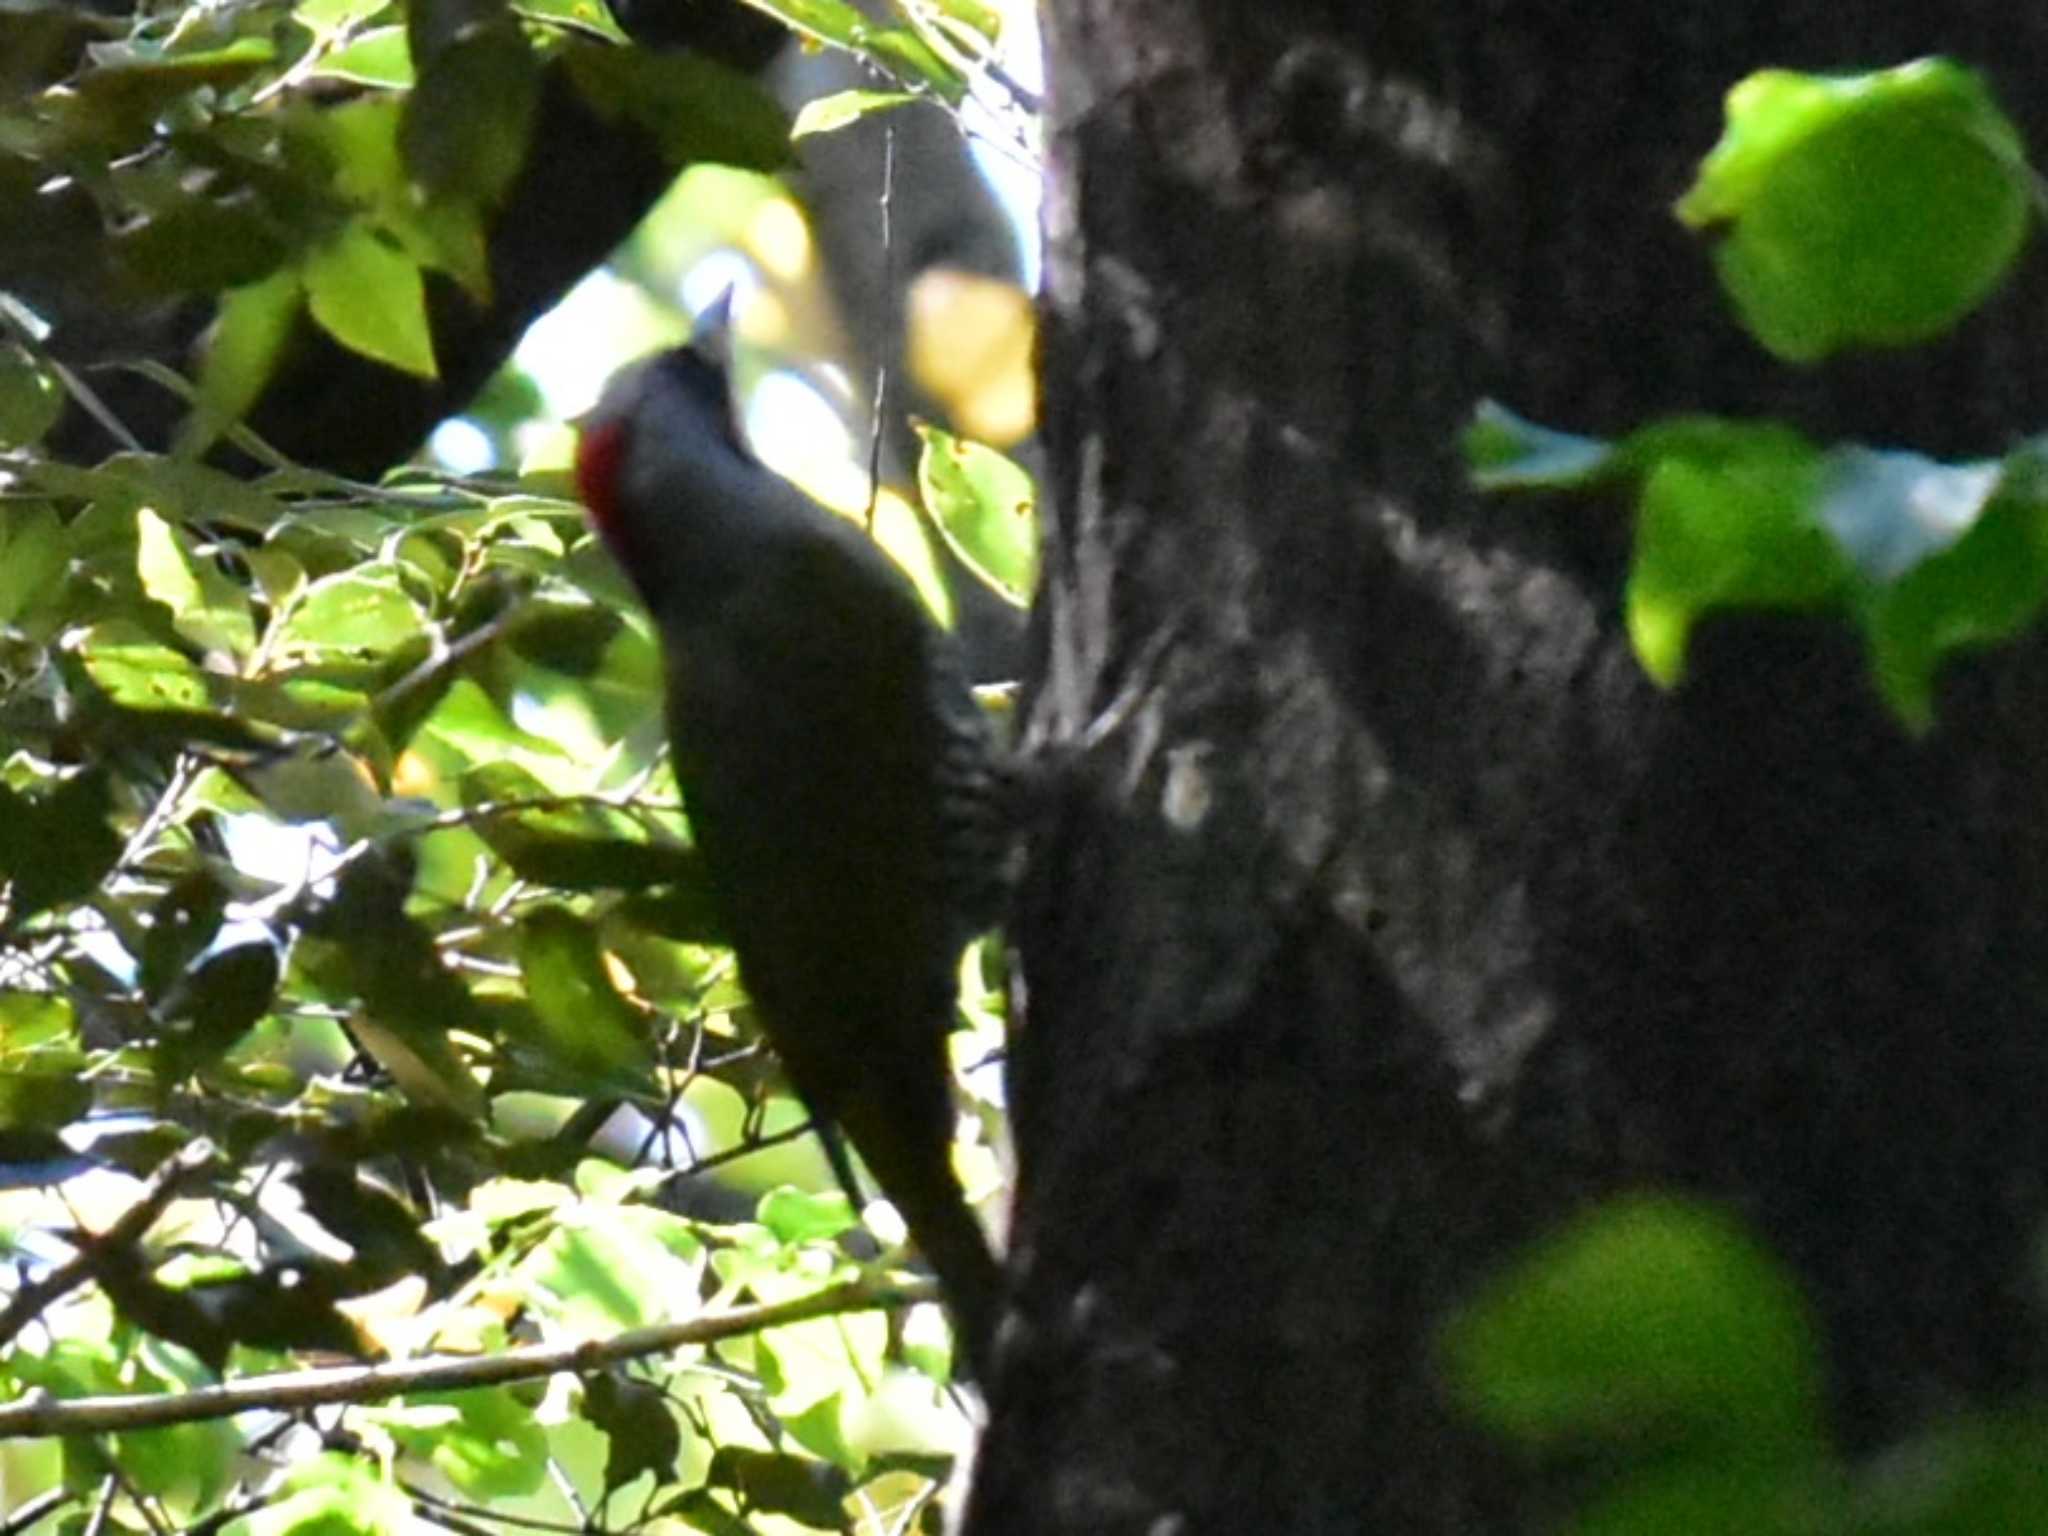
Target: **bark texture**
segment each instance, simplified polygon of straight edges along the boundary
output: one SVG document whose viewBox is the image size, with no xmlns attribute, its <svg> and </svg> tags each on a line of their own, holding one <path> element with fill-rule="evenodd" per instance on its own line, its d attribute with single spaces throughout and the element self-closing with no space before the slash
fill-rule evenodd
<svg viewBox="0 0 2048 1536">
<path fill-rule="evenodd" d="M 2028 1256 L 2043 1219 L 2048 1122 L 2036 1105 L 2048 1040 L 2048 656 L 2037 642 L 1948 669 L 1935 736 L 1915 744 L 1880 711 L 1854 638 L 1834 622 L 1743 617 L 1709 622 L 1676 695 L 1644 680 L 1619 625 L 1628 524 L 1620 506 L 1479 500 L 1464 488 L 1454 439 L 1477 398 L 1492 394 L 1535 420 L 1606 435 L 1678 409 L 1779 415 L 1819 435 L 1990 454 L 2048 418 L 2048 260 L 1938 347 L 1793 371 L 1771 363 L 1725 315 L 1705 256 L 1667 213 L 1719 131 L 1722 92 L 1754 67 L 1859 68 L 1941 51 L 1983 68 L 2038 154 L 2048 154 L 2048 18 L 1992 0 L 1593 7 L 1556 0 L 1051 0 L 1045 388 L 1051 534 L 1030 722 L 1039 740 L 1074 743 L 1106 706 L 1115 724 L 1059 778 L 1017 925 L 1026 1006 L 1011 1073 L 1021 1175 L 1011 1248 L 1016 1298 L 968 1523 L 977 1536 L 1016 1531 L 1503 1532 L 1551 1523 L 1569 1499 L 1497 1453 L 1444 1407 L 1429 1350 L 1444 1314 L 1522 1242 L 1603 1195 L 1650 1185 L 1724 1200 L 1796 1266 L 1826 1329 L 1837 1428 L 1859 1450 L 2044 1377 Z"/>
</svg>

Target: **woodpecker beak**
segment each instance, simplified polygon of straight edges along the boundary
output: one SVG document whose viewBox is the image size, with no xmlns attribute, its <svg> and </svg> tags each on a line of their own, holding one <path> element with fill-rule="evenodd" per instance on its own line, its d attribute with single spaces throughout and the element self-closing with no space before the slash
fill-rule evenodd
<svg viewBox="0 0 2048 1536">
<path fill-rule="evenodd" d="M 730 376 L 735 348 L 733 310 L 736 288 L 729 285 L 694 319 L 689 345 L 715 367 Z"/>
</svg>

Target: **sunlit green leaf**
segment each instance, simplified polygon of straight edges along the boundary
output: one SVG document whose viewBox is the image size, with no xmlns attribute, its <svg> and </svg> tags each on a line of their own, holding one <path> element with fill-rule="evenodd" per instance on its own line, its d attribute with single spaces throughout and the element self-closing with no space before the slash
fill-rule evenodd
<svg viewBox="0 0 2048 1536">
<path fill-rule="evenodd" d="M 1814 609 L 1846 594 L 1847 562 L 1811 515 L 1824 467 L 1818 450 L 1787 429 L 1765 425 L 1715 434 L 1657 456 L 1641 487 L 1634 556 L 1625 597 L 1630 634 L 1648 672 L 1667 687 L 1679 681 L 1692 628 L 1701 615 L 1719 609 Z"/>
<path fill-rule="evenodd" d="M 357 222 L 307 251 L 301 269 L 311 315 L 342 344 L 371 358 L 427 379 L 437 375 L 425 304 L 424 289 L 418 262 Z"/>
<path fill-rule="evenodd" d="M 867 117 L 916 101 L 917 97 L 909 92 L 850 89 L 808 101 L 800 108 L 790 129 L 792 139 L 836 131 Z"/>
<path fill-rule="evenodd" d="M 0 990 L 0 1131 L 16 1141 L 23 1130 L 62 1130 L 90 1107 L 93 1087 L 82 1075 L 85 1057 L 77 1036 L 75 1009 L 65 1001 L 50 994 Z M 0 798 L 0 814 L 5 814 L 5 800 Z"/>
<path fill-rule="evenodd" d="M 230 426 L 240 421 L 260 396 L 274 372 L 305 296 L 297 270 L 281 269 L 258 282 L 222 295 L 216 324 L 210 334 L 198 377 L 198 401 L 192 414 L 180 429 L 179 448 L 184 453 L 203 452 Z"/>
<path fill-rule="evenodd" d="M 919 481 L 924 503 L 958 556 L 987 584 L 1018 606 L 1027 606 L 1036 587 L 1038 543 L 1036 491 L 1028 474 L 1016 463 L 984 445 L 961 439 L 933 426 L 921 423 L 917 429 L 925 447 L 919 463 Z"/>
<path fill-rule="evenodd" d="M 698 1269 L 634 1226 L 627 1209 L 585 1205 L 555 1230 L 537 1252 L 521 1266 L 521 1276 L 542 1291 L 548 1312 L 574 1335 L 603 1336 L 617 1330 L 690 1315 L 697 1305 Z"/>
<path fill-rule="evenodd" d="M 388 0 L 299 0 L 292 10 L 296 19 L 319 33 L 338 33 L 369 20 L 387 8 Z"/>
<path fill-rule="evenodd" d="M 2018 133 L 1977 74 L 1943 59 L 1928 59 L 1871 74 L 1831 77 L 1770 70 L 1751 75 L 1728 93 L 1726 130 L 1676 211 L 1685 224 L 1714 233 L 1716 267 L 1746 326 L 1766 347 L 1790 361 L 1811 362 L 1847 346 L 1894 346 L 1925 340 L 1949 329 L 2000 284 L 2017 255 L 2031 217 L 2030 177 Z"/>
<path fill-rule="evenodd" d="M 922 85 L 949 103 L 956 103 L 965 95 L 966 81 L 959 71 L 909 27 L 876 27 L 859 9 L 843 0 L 752 0 L 760 8 L 782 19 L 794 32 L 869 58 L 907 85 Z"/>
<path fill-rule="evenodd" d="M 179 531 L 146 506 L 138 515 L 137 568 L 143 591 L 169 609 L 178 632 L 198 646 L 243 655 L 254 645 L 255 631 L 245 594 L 210 563 L 197 560 Z"/>
<path fill-rule="evenodd" d="M 363 568 L 316 580 L 280 629 L 276 641 L 285 652 L 383 651 L 395 647 L 421 633 L 424 618 L 396 576 L 387 569 Z"/>
<path fill-rule="evenodd" d="M 813 1195 L 784 1184 L 762 1196 L 757 1209 L 757 1219 L 785 1243 L 831 1240 L 857 1225 L 859 1219 L 846 1195 L 838 1191 Z"/>
<path fill-rule="evenodd" d="M 226 1525 L 224 1536 L 391 1536 L 417 1528 L 411 1500 L 371 1462 L 331 1451 L 293 1462 L 285 1479 L 285 1495 Z"/>
<path fill-rule="evenodd" d="M 312 76 L 339 79 L 367 86 L 398 90 L 409 88 L 415 79 L 404 26 L 390 25 L 367 30 L 357 35 L 346 45 L 323 55 L 320 62 L 311 72 Z"/>
<path fill-rule="evenodd" d="M 450 1393 L 411 1394 L 402 1408 L 374 1416 L 397 1444 L 435 1467 L 462 1495 L 475 1500 L 519 1499 L 531 1495 L 545 1483 L 548 1474 L 546 1435 L 535 1421 L 532 1406 L 509 1387 L 497 1387 Z"/>
</svg>

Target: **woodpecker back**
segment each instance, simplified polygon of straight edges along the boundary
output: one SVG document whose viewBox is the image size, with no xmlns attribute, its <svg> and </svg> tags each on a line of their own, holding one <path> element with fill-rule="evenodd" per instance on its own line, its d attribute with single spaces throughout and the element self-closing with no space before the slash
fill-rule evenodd
<svg viewBox="0 0 2048 1536">
<path fill-rule="evenodd" d="M 950 1168 L 953 1115 L 946 1050 L 961 946 L 994 918 L 1004 834 L 994 745 L 952 648 L 903 575 L 854 525 L 818 506 L 755 460 L 737 430 L 721 358 L 702 346 L 664 353 L 616 375 L 585 427 L 577 477 L 594 524 L 643 597 L 663 641 L 675 769 L 746 986 L 791 1082 L 818 1118 L 841 1127 L 899 1211 L 947 1290 L 971 1361 L 982 1367 L 1000 1310 L 1000 1274 Z"/>
</svg>

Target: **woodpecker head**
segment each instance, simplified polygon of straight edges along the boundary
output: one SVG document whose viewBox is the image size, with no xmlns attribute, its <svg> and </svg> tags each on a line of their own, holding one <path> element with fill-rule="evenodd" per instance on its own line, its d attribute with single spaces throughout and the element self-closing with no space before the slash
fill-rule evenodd
<svg viewBox="0 0 2048 1536">
<path fill-rule="evenodd" d="M 748 501 L 763 495 L 772 476 L 753 457 L 740 434 L 731 387 L 731 290 L 726 291 L 698 318 L 689 344 L 629 364 L 610 379 L 597 405 L 582 421 L 575 468 L 577 489 L 602 540 L 650 602 L 668 587 L 682 542 L 720 538 L 746 514 Z"/>
</svg>

